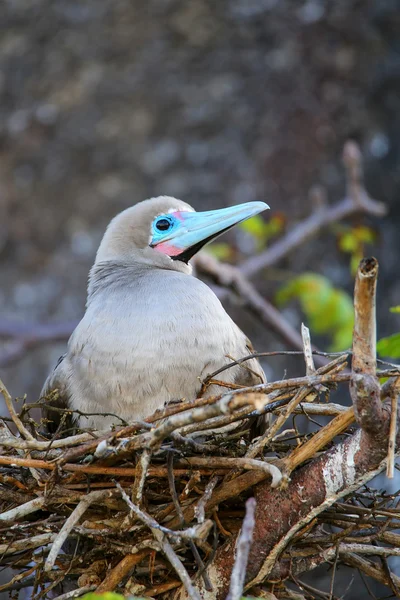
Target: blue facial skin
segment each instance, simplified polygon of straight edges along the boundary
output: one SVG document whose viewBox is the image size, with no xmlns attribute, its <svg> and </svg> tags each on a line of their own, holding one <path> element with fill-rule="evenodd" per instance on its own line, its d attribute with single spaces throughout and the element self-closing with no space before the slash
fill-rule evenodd
<svg viewBox="0 0 400 600">
<path fill-rule="evenodd" d="M 167 214 L 156 217 L 152 224 L 152 235 L 151 246 L 154 246 L 161 242 L 171 235 L 172 232 L 179 227 L 180 223 L 179 219 L 171 214 Z"/>
<path fill-rule="evenodd" d="M 235 225 L 269 208 L 265 202 L 250 202 L 244 204 L 217 210 L 203 212 L 179 211 L 173 213 L 160 215 L 155 218 L 152 224 L 152 238 L 149 246 L 154 247 L 160 244 L 166 244 L 174 250 L 172 258 L 181 260 L 185 262 L 207 243 Z"/>
</svg>

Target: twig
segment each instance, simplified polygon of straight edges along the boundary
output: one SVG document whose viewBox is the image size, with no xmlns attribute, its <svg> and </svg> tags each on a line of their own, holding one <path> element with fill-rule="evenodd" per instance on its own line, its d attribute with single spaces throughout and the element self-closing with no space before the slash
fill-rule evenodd
<svg viewBox="0 0 400 600">
<path fill-rule="evenodd" d="M 313 390 L 313 388 L 318 386 L 305 386 L 298 391 L 287 405 L 281 412 L 273 424 L 250 448 L 246 453 L 246 457 L 253 458 L 262 451 L 266 444 L 272 440 L 278 431 L 297 407 L 302 402 L 308 397 L 314 399 L 317 395 Z M 337 374 L 343 369 L 345 365 L 346 355 L 343 355 L 336 358 L 336 359 L 320 368 L 317 372 L 308 376 L 311 377 L 322 375 L 326 373 Z"/>
<path fill-rule="evenodd" d="M 48 441 L 42 441 L 34 439 L 24 440 L 17 438 L 5 438 L 0 435 L 0 446 L 9 447 L 24 450 L 32 450 L 45 451 L 53 449 L 57 449 L 74 446 L 86 441 L 91 440 L 96 437 L 95 431 L 94 433 L 85 433 L 76 435 L 61 439 Z"/>
<path fill-rule="evenodd" d="M 45 505 L 45 497 L 41 496 L 43 497 L 36 498 L 24 504 L 7 511 L 0 514 L 0 521 L 15 521 L 21 518 L 39 510 Z"/>
<path fill-rule="evenodd" d="M 50 571 L 53 567 L 60 551 L 69 534 L 92 503 L 101 501 L 112 496 L 112 492 L 108 490 L 103 490 L 101 491 L 95 491 L 88 494 L 84 497 L 82 499 L 68 518 L 54 541 L 44 566 L 44 571 Z"/>
<path fill-rule="evenodd" d="M 90 585 L 82 587 L 70 591 L 60 595 L 53 599 L 56 600 L 69 600 L 71 599 L 80 597 L 87 593 L 88 593 L 96 589 L 96 585 Z"/>
<path fill-rule="evenodd" d="M 157 542 L 159 543 L 162 550 L 175 570 L 185 587 L 190 597 L 196 600 L 201 600 L 200 596 L 193 586 L 190 578 L 183 564 L 177 556 L 165 535 L 167 533 L 174 536 L 181 537 L 188 535 L 189 538 L 197 537 L 192 534 L 196 531 L 195 528 L 190 528 L 184 531 L 176 532 L 162 526 L 150 516 L 136 506 L 132 502 L 120 485 L 117 482 L 116 485 L 120 492 L 122 497 L 125 501 L 133 513 L 145 524 L 150 528 Z M 188 534 L 190 530 L 191 535 Z"/>
<path fill-rule="evenodd" d="M 171 581 L 166 583 L 157 585 L 154 587 L 147 589 L 143 592 L 143 597 L 147 598 L 147 597 L 151 598 L 155 596 L 163 594 L 166 592 L 176 588 L 180 586 L 181 585 L 181 581 Z"/>
<path fill-rule="evenodd" d="M 123 579 L 128 576 L 134 567 L 142 561 L 145 557 L 149 555 L 152 550 L 151 547 L 135 554 L 127 554 L 107 575 L 100 585 L 97 587 L 96 592 L 98 594 L 114 590 Z"/>
<path fill-rule="evenodd" d="M 50 533 L 44 533 L 32 537 L 28 539 L 23 539 L 8 543 L 0 544 L 0 556 L 3 556 L 16 553 L 30 549 L 35 548 L 46 545 L 54 541 L 58 534 Z"/>
<path fill-rule="evenodd" d="M 309 328 L 302 323 L 301 328 L 302 339 L 303 341 L 304 355 L 306 367 L 306 375 L 309 376 L 315 374 L 315 368 L 312 350 L 310 334 Z"/>
<path fill-rule="evenodd" d="M 248 560 L 253 534 L 255 523 L 255 516 L 256 502 L 254 498 L 249 498 L 246 503 L 246 514 L 242 526 L 237 545 L 236 554 L 234 565 L 232 570 L 230 586 L 227 600 L 238 600 L 242 597 Z"/>
<path fill-rule="evenodd" d="M 212 524 L 210 522 L 202 524 L 199 526 L 194 526 L 181 530 L 173 531 L 172 529 L 162 526 L 148 514 L 133 503 L 118 482 L 114 482 L 120 492 L 123 499 L 134 514 L 138 519 L 153 531 L 158 530 L 162 532 L 162 534 L 167 534 L 175 538 L 194 539 L 202 539 L 208 532 Z"/>
<path fill-rule="evenodd" d="M 375 258 L 368 258 L 361 261 L 357 271 L 354 296 L 355 321 L 354 326 L 352 363 L 352 374 L 350 390 L 357 421 L 363 430 L 371 434 L 382 432 L 384 418 L 380 396 L 379 382 L 376 375 L 376 318 L 375 311 L 378 264 Z"/>
<path fill-rule="evenodd" d="M 169 451 L 167 460 L 168 470 L 168 479 L 171 496 L 172 497 L 176 512 L 180 520 L 180 527 L 186 527 L 186 523 L 176 490 L 173 469 L 173 453 Z M 193 540 L 189 540 L 189 545 L 196 562 L 198 570 L 198 575 L 202 576 L 205 588 L 208 591 L 212 591 L 213 587 L 208 576 L 205 572 L 205 567 L 198 550 Z"/>
<path fill-rule="evenodd" d="M 151 457 L 151 452 L 144 448 L 137 465 L 137 469 L 138 473 L 135 477 L 134 485 L 132 487 L 132 502 L 140 505 L 142 501 L 143 491 L 144 486 L 150 463 Z"/>
<path fill-rule="evenodd" d="M 338 548 L 340 554 L 353 553 L 369 555 L 382 556 L 400 556 L 400 548 L 379 547 L 374 545 L 367 544 L 349 543 L 341 543 Z"/>
<path fill-rule="evenodd" d="M 171 545 L 163 533 L 158 529 L 152 530 L 154 536 L 159 543 L 165 555 L 181 580 L 189 596 L 193 600 L 202 600 L 198 592 L 194 587 L 187 571 L 183 564 L 174 551 Z"/>
<path fill-rule="evenodd" d="M 18 430 L 23 437 L 28 440 L 34 440 L 33 436 L 26 428 L 20 419 L 18 415 L 15 410 L 11 397 L 3 382 L 0 379 L 0 392 L 3 396 L 8 410 L 11 417 Z"/>
<path fill-rule="evenodd" d="M 209 457 L 205 458 L 197 457 L 188 457 L 185 459 L 190 465 L 203 466 L 207 465 L 213 467 L 229 466 L 233 468 L 253 470 L 261 470 L 270 475 L 272 479 L 271 486 L 274 488 L 278 486 L 282 479 L 282 474 L 278 467 L 272 464 L 259 460 L 255 460 L 251 458 L 247 458 Z"/>
<path fill-rule="evenodd" d="M 321 403 L 316 403 L 302 402 L 293 412 L 293 414 L 297 414 L 329 416 L 336 416 L 345 412 L 349 409 L 345 406 L 333 403 L 329 403 L 325 404 Z M 284 407 L 276 409 L 276 413 L 284 410 Z"/>
<path fill-rule="evenodd" d="M 200 525 L 205 521 L 205 507 L 211 497 L 213 491 L 218 481 L 218 479 L 215 475 L 207 484 L 202 496 L 196 505 L 194 511 L 194 515 Z"/>
<path fill-rule="evenodd" d="M 390 586 L 388 578 L 382 569 L 378 567 L 376 563 L 372 563 L 369 561 L 355 554 L 349 553 L 342 555 L 342 560 L 348 565 L 358 569 L 383 584 Z M 396 586 L 400 588 L 400 577 L 399 577 L 391 572 L 391 576 L 396 585 Z"/>
<path fill-rule="evenodd" d="M 386 474 L 388 478 L 394 478 L 395 458 L 395 445 L 397 433 L 398 401 L 400 400 L 396 394 L 391 394 L 391 409 L 390 426 L 389 433 L 388 446 L 387 467 Z"/>
</svg>

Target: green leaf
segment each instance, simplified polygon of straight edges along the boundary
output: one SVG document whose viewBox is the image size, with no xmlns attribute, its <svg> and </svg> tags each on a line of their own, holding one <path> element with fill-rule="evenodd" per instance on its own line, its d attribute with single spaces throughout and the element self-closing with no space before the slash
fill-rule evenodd
<svg viewBox="0 0 400 600">
<path fill-rule="evenodd" d="M 280 233 L 283 229 L 284 221 L 283 215 L 277 214 L 265 222 L 259 214 L 239 224 L 240 228 L 252 236 L 256 240 L 258 249 L 260 250 L 264 248 L 271 239 Z"/>
<path fill-rule="evenodd" d="M 363 257 L 365 253 L 365 246 L 374 242 L 376 238 L 376 234 L 371 228 L 361 225 L 353 227 L 341 225 L 335 228 L 338 236 L 338 245 L 340 250 L 345 253 L 350 254 L 350 265 L 351 273 L 355 275 L 360 261 Z"/>
<path fill-rule="evenodd" d="M 233 250 L 231 246 L 227 243 L 214 243 L 208 246 L 207 251 L 212 255 L 219 260 L 224 261 L 228 261 L 232 259 L 233 255 Z"/>
<path fill-rule="evenodd" d="M 245 231 L 249 233 L 254 237 L 258 239 L 264 239 L 265 225 L 266 225 L 263 219 L 260 215 L 257 215 L 240 223 L 240 228 Z"/>
<path fill-rule="evenodd" d="M 300 303 L 303 312 L 307 318 L 311 331 L 318 334 L 327 334 L 331 336 L 332 340 L 330 348 L 333 351 L 339 351 L 351 347 L 354 318 L 354 312 L 352 300 L 344 291 L 334 288 L 328 279 L 320 275 L 312 273 L 306 273 L 293 279 L 282 287 L 278 292 L 276 299 L 279 305 L 285 304 L 293 299 L 297 299 Z"/>
<path fill-rule="evenodd" d="M 378 341 L 377 346 L 377 350 L 380 356 L 396 359 L 400 358 L 400 333 L 396 333 L 388 337 L 383 338 Z"/>
</svg>

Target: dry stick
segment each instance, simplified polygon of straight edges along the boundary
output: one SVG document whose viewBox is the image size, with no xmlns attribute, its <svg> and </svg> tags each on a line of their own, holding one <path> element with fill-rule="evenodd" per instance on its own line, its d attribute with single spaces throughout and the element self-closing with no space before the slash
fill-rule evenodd
<svg viewBox="0 0 400 600">
<path fill-rule="evenodd" d="M 150 598 L 159 595 L 176 588 L 181 586 L 181 581 L 172 581 L 162 584 L 156 585 L 155 587 L 147 589 L 143 592 L 143 597 L 147 598 L 150 597 Z"/>
<path fill-rule="evenodd" d="M 146 448 L 142 453 L 137 465 L 138 474 L 135 476 L 135 480 L 132 489 L 131 498 L 132 496 L 132 502 L 140 505 L 142 501 L 143 492 L 144 486 L 150 463 L 151 458 L 151 454 Z"/>
<path fill-rule="evenodd" d="M 256 502 L 254 498 L 249 498 L 246 503 L 246 513 L 243 522 L 237 545 L 235 561 L 232 571 L 229 593 L 228 592 L 227 600 L 238 600 L 242 597 L 247 566 L 255 522 L 255 516 Z"/>
<path fill-rule="evenodd" d="M 287 420 L 292 413 L 304 399 L 310 396 L 314 398 L 318 395 L 312 391 L 312 386 L 307 386 L 300 389 L 279 415 L 273 424 L 250 448 L 246 453 L 246 457 L 253 458 L 262 451 L 266 444 L 270 442 L 281 427 Z M 346 355 L 341 355 L 331 362 L 320 368 L 313 376 L 318 376 L 327 372 L 335 375 L 336 374 L 345 367 Z"/>
<path fill-rule="evenodd" d="M 348 553 L 350 554 L 343 554 L 342 557 L 343 562 L 352 567 L 358 569 L 374 579 L 387 586 L 390 586 L 390 582 L 389 579 L 382 569 L 378 567 L 376 563 L 373 563 L 355 554 Z M 400 588 L 400 577 L 392 573 L 391 572 L 391 577 L 396 586 Z"/>
<path fill-rule="evenodd" d="M 210 499 L 213 491 L 218 481 L 218 479 L 215 475 L 207 484 L 203 494 L 199 501 L 197 503 L 194 509 L 194 515 L 200 525 L 205 521 L 205 509 L 206 505 Z"/>
<path fill-rule="evenodd" d="M 96 589 L 96 585 L 89 585 L 87 586 L 81 587 L 70 591 L 56 597 L 54 600 L 69 600 L 83 596 L 83 595 L 92 591 Z"/>
<path fill-rule="evenodd" d="M 27 570 L 16 575 L 9 581 L 6 584 L 0 585 L 0 592 L 6 591 L 6 590 L 11 588 L 17 583 L 28 577 L 33 573 L 39 568 L 39 564 L 35 564 L 34 566 Z"/>
<path fill-rule="evenodd" d="M 316 403 L 302 402 L 293 412 L 293 414 L 313 415 L 326 416 L 336 416 L 345 412 L 345 411 L 349 409 L 345 406 L 334 403 L 326 403 L 328 404 Z M 282 411 L 285 407 L 276 409 L 277 414 Z"/>
<path fill-rule="evenodd" d="M 178 532 L 173 532 L 161 526 L 151 517 L 143 512 L 136 505 L 135 506 L 119 484 L 116 484 L 123 498 L 132 512 L 145 524 L 149 527 L 152 532 L 154 537 L 159 544 L 161 549 L 164 553 L 172 566 L 181 580 L 190 597 L 196 600 L 201 600 L 201 599 L 196 589 L 194 588 L 189 575 L 186 570 L 186 569 L 174 551 L 171 545 L 164 534 L 167 533 L 177 535 Z M 180 532 L 181 536 L 184 532 Z"/>
<path fill-rule="evenodd" d="M 33 436 L 26 428 L 20 419 L 18 415 L 15 410 L 12 400 L 11 396 L 3 383 L 0 379 L 0 392 L 3 396 L 8 410 L 11 417 L 18 430 L 23 437 L 28 440 L 34 440 Z"/>
<path fill-rule="evenodd" d="M 32 513 L 42 509 L 46 501 L 45 497 L 41 496 L 43 497 L 36 498 L 24 504 L 0 514 L 0 521 L 15 521 Z"/>
<path fill-rule="evenodd" d="M 388 450 L 387 467 L 386 474 L 388 478 L 394 478 L 395 458 L 395 444 L 397 432 L 397 427 L 398 405 L 399 398 L 397 393 L 391 393 L 391 414 L 389 434 Z M 399 383 L 400 383 L 400 378 L 398 379 Z"/>
<path fill-rule="evenodd" d="M 278 467 L 272 464 L 260 460 L 256 460 L 249 458 L 207 457 L 208 458 L 196 457 L 188 457 L 184 460 L 193 466 L 206 466 L 204 465 L 219 467 L 224 466 L 228 466 L 231 468 L 254 470 L 262 471 L 269 474 L 272 478 L 271 487 L 277 487 L 282 479 L 282 474 Z"/>
<path fill-rule="evenodd" d="M 136 476 L 138 472 L 137 468 L 123 467 L 99 467 L 88 465 L 67 464 L 62 467 L 64 471 L 86 474 L 93 474 L 115 476 Z M 37 459 L 24 459 L 17 457 L 0 455 L 0 464 L 14 466 L 19 466 L 29 468 L 38 468 L 52 471 L 57 469 L 57 464 Z M 168 478 L 168 470 L 164 467 L 150 467 L 148 472 L 149 476 L 159 477 L 164 478 Z M 174 475 L 188 475 L 187 469 L 174 469 Z M 202 474 L 208 474 L 212 471 L 215 474 L 215 468 L 204 468 L 200 470 Z M 217 474 L 226 475 L 226 470 L 221 468 Z"/>
<path fill-rule="evenodd" d="M 9 438 L 4 438 L 0 435 L 0 446 L 11 447 L 24 450 L 34 450 L 43 451 L 73 446 L 91 440 L 96 436 L 95 432 L 92 434 L 86 433 L 72 436 L 54 441 L 40 441 L 35 439 L 23 440 L 15 437 L 13 441 Z"/>
<path fill-rule="evenodd" d="M 382 433 L 386 420 L 386 416 L 382 408 L 380 397 L 380 388 L 378 379 L 376 375 L 376 313 L 375 309 L 376 297 L 376 287 L 378 271 L 378 261 L 374 258 L 366 258 L 361 261 L 357 271 L 354 295 L 354 302 L 355 318 L 353 339 L 352 376 L 350 384 L 350 391 L 357 421 L 361 428 L 369 434 Z"/>
<path fill-rule="evenodd" d="M 82 498 L 82 499 L 65 522 L 59 533 L 57 534 L 45 563 L 44 567 L 44 571 L 50 571 L 53 567 L 60 551 L 63 545 L 74 526 L 75 526 L 92 503 L 101 501 L 108 497 L 112 497 L 112 491 L 109 490 L 93 491 Z"/>
<path fill-rule="evenodd" d="M 309 376 L 315 374 L 315 368 L 313 356 L 312 351 L 311 341 L 309 328 L 302 323 L 301 326 L 301 332 L 303 343 L 305 363 L 306 365 L 306 375 Z"/>
<path fill-rule="evenodd" d="M 129 554 L 123 557 L 123 558 L 107 575 L 101 584 L 97 587 L 96 592 L 97 594 L 115 590 L 118 585 L 123 579 L 129 575 L 133 568 L 152 552 L 151 547 L 135 554 Z"/>
<path fill-rule="evenodd" d="M 171 496 L 172 497 L 176 512 L 180 520 L 180 528 L 187 526 L 176 490 L 173 469 L 173 453 L 169 452 L 167 457 L 168 471 L 168 479 Z M 212 586 L 209 578 L 205 571 L 205 567 L 198 550 L 193 540 L 189 540 L 189 545 L 196 562 L 198 570 L 198 574 L 201 574 L 206 591 L 212 591 Z"/>
<path fill-rule="evenodd" d="M 50 533 L 44 533 L 32 537 L 28 539 L 23 539 L 12 542 L 9 542 L 4 544 L 0 544 L 0 556 L 3 556 L 20 552 L 33 548 L 44 546 L 54 541 L 58 534 Z"/>
</svg>

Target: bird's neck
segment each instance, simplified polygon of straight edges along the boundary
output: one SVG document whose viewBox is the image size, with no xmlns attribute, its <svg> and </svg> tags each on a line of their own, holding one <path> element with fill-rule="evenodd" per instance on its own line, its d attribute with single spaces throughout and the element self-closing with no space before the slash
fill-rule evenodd
<svg viewBox="0 0 400 600">
<path fill-rule="evenodd" d="M 111 291 L 115 294 L 119 291 L 125 292 L 130 288 L 136 288 L 142 284 L 144 288 L 146 281 L 147 287 L 151 277 L 154 275 L 155 281 L 159 281 L 156 275 L 165 275 L 169 277 L 173 275 L 180 277 L 185 277 L 190 274 L 175 270 L 162 269 L 145 262 L 134 262 L 109 260 L 107 261 L 96 262 L 93 266 L 89 275 L 88 286 L 87 307 L 93 299 L 99 297 L 99 295 Z"/>
<path fill-rule="evenodd" d="M 88 295 L 87 304 L 102 291 L 112 288 L 115 289 L 128 286 L 142 278 L 149 270 L 149 266 L 144 264 L 119 262 L 112 261 L 99 262 L 94 264 L 89 274 L 88 287 Z"/>
</svg>

